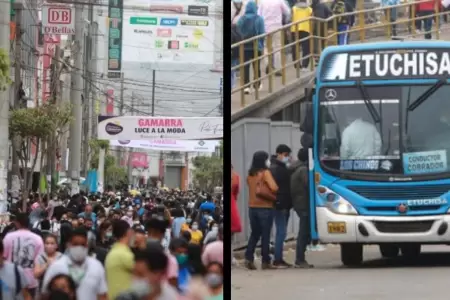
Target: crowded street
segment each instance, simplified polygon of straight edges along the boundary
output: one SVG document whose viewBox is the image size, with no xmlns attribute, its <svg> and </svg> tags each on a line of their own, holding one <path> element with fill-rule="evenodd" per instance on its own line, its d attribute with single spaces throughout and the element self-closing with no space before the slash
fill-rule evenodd
<svg viewBox="0 0 450 300">
<path fill-rule="evenodd" d="M 343 267 L 340 261 L 339 246 L 328 245 L 325 251 L 320 251 L 307 253 L 307 260 L 316 267 L 308 270 L 296 269 L 248 271 L 240 265 L 232 269 L 231 291 L 232 299 L 248 300 L 253 299 L 281 299 L 285 300 L 304 299 L 323 299 L 344 300 L 359 299 L 370 300 L 403 299 L 413 300 L 425 298 L 443 300 L 448 291 L 446 283 L 450 272 L 450 248 L 446 246 L 425 246 L 420 257 L 415 262 L 405 262 L 401 258 L 393 259 L 382 259 L 377 246 L 368 246 L 364 248 L 365 262 L 360 267 L 354 268 Z M 295 250 L 286 250 L 285 255 L 286 261 L 293 263 Z"/>
</svg>

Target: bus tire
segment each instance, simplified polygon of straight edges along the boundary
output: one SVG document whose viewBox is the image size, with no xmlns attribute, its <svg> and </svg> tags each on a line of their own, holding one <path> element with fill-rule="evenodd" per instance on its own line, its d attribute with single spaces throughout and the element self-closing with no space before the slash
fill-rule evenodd
<svg viewBox="0 0 450 300">
<path fill-rule="evenodd" d="M 398 256 L 400 252 L 400 248 L 398 246 L 386 244 L 384 245 L 379 245 L 380 252 L 383 258 L 394 258 Z"/>
<path fill-rule="evenodd" d="M 361 264 L 363 260 L 363 245 L 361 244 L 353 244 L 348 243 L 350 244 L 341 244 L 341 261 L 345 267 L 346 266 L 353 267 Z"/>
<path fill-rule="evenodd" d="M 418 257 L 420 255 L 421 251 L 421 245 L 419 244 L 413 244 L 409 245 L 405 245 L 400 247 L 401 251 L 403 257 L 407 259 L 414 259 Z"/>
</svg>

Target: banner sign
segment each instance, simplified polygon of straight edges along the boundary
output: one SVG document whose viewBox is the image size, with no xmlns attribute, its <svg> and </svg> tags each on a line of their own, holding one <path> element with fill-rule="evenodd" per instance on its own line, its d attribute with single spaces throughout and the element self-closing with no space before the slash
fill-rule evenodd
<svg viewBox="0 0 450 300">
<path fill-rule="evenodd" d="M 98 116 L 98 139 L 111 140 L 134 140 L 171 139 L 199 140 L 212 139 L 222 139 L 223 135 L 223 117 L 158 117 L 136 116 Z"/>
<path fill-rule="evenodd" d="M 320 77 L 322 81 L 362 80 L 372 79 L 373 80 L 428 78 L 429 77 L 444 77 L 446 78 L 450 76 L 450 54 L 447 49 L 431 48 L 427 49 L 393 49 L 351 52 L 347 53 L 337 53 L 331 54 L 325 58 L 321 68 Z"/>
<path fill-rule="evenodd" d="M 108 78 L 121 78 L 121 74 L 122 52 L 122 43 L 123 9 L 123 0 L 109 0 L 108 12 L 109 22 L 109 35 L 108 58 Z"/>
<path fill-rule="evenodd" d="M 129 148 L 136 148 L 149 150 L 162 151 L 192 152 L 206 152 L 213 153 L 218 143 L 217 141 L 203 140 L 186 140 L 164 139 L 155 139 L 153 140 L 111 140 L 110 143 L 111 146 L 119 146 Z"/>
</svg>

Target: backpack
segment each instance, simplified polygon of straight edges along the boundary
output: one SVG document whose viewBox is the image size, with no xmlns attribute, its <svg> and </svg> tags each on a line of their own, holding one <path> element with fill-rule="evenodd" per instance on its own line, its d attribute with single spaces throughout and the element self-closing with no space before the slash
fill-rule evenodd
<svg viewBox="0 0 450 300">
<path fill-rule="evenodd" d="M 14 274 L 15 278 L 16 296 L 17 296 L 21 293 L 22 289 L 22 285 L 19 271 L 18 266 L 17 264 L 14 264 Z"/>
<path fill-rule="evenodd" d="M 348 23 L 348 17 L 346 16 L 340 16 L 348 11 L 346 9 L 346 4 L 344 0 L 339 0 L 335 2 L 332 11 L 333 15 L 338 16 L 337 19 L 337 23 L 340 24 L 344 24 Z"/>
</svg>

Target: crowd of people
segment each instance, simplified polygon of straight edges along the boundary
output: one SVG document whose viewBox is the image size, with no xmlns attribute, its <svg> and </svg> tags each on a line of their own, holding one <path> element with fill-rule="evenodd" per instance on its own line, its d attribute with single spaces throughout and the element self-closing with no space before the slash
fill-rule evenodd
<svg viewBox="0 0 450 300">
<path fill-rule="evenodd" d="M 251 270 L 256 270 L 255 259 L 255 250 L 259 241 L 261 246 L 262 269 L 276 269 L 293 267 L 307 269 L 314 267 L 305 260 L 305 254 L 307 250 L 322 250 L 316 241 L 311 241 L 310 230 L 310 213 L 308 167 L 308 154 L 306 149 L 301 148 L 297 154 L 297 160 L 292 159 L 290 147 L 284 144 L 279 144 L 276 149 L 276 154 L 271 156 L 266 151 L 258 151 L 254 153 L 252 161 L 247 177 L 248 192 L 249 220 L 251 232 L 245 254 L 245 267 Z M 295 263 L 292 265 L 285 261 L 283 256 L 289 218 L 292 208 L 300 219 L 296 248 Z M 237 195 L 239 188 L 239 175 L 232 171 L 231 232 L 236 233 L 241 231 L 239 213 L 233 200 Z M 271 236 L 273 225 L 275 225 L 275 233 L 274 250 L 271 254 Z"/>
<path fill-rule="evenodd" d="M 349 30 L 355 23 L 355 14 L 350 14 L 356 10 L 356 0 L 334 0 L 330 1 L 312 0 L 231 0 L 231 45 L 271 32 L 271 45 L 267 45 L 269 41 L 262 37 L 257 40 L 257 48 L 255 52 L 255 42 L 248 42 L 244 44 L 244 52 L 240 53 L 239 47 L 233 48 L 231 52 L 232 68 L 242 61 L 245 63 L 242 74 L 246 87 L 244 91 L 249 94 L 255 89 L 262 90 L 262 83 L 256 79 L 261 78 L 261 68 L 265 68 L 266 74 L 269 74 L 269 66 L 271 66 L 275 76 L 281 76 L 281 51 L 276 51 L 285 45 L 292 44 L 289 50 L 296 68 L 306 70 L 311 62 L 315 62 L 325 45 L 328 34 L 325 30 L 336 27 L 338 45 L 344 45 L 349 43 Z M 425 39 L 432 39 L 433 15 L 437 8 L 441 11 L 446 10 L 450 5 L 450 1 L 432 0 L 426 1 L 420 0 L 414 7 L 409 9 L 410 18 L 416 17 L 415 26 L 416 34 L 423 32 Z M 391 23 L 391 37 L 396 37 L 398 33 L 396 21 L 399 15 L 397 6 L 401 4 L 399 0 L 382 0 L 381 5 L 384 9 L 385 18 L 389 18 Z M 247 86 L 250 81 L 250 65 L 253 65 L 255 83 L 253 87 Z M 326 20 L 335 15 L 335 19 L 326 26 L 324 21 L 310 22 L 311 18 Z M 314 36 L 314 59 L 311 59 L 311 45 L 310 36 Z M 232 71 L 231 78 L 232 87 L 234 87 L 236 76 L 240 70 Z M 271 52 L 274 51 L 272 55 L 265 58 L 262 67 L 260 57 Z M 288 30 L 281 30 L 286 24 L 296 23 Z"/>
<path fill-rule="evenodd" d="M 198 300 L 223 299 L 223 224 L 222 203 L 220 196 L 190 191 L 164 190 L 155 188 L 132 195 L 128 191 L 87 195 L 81 193 L 71 197 L 60 195 L 50 198 L 31 195 L 27 204 L 27 211 L 22 211 L 13 204 L 10 209 L 9 220 L 3 223 L 0 246 L 0 279 L 2 284 L 0 291 L 0 300 L 106 300 L 194 299 Z"/>
</svg>

